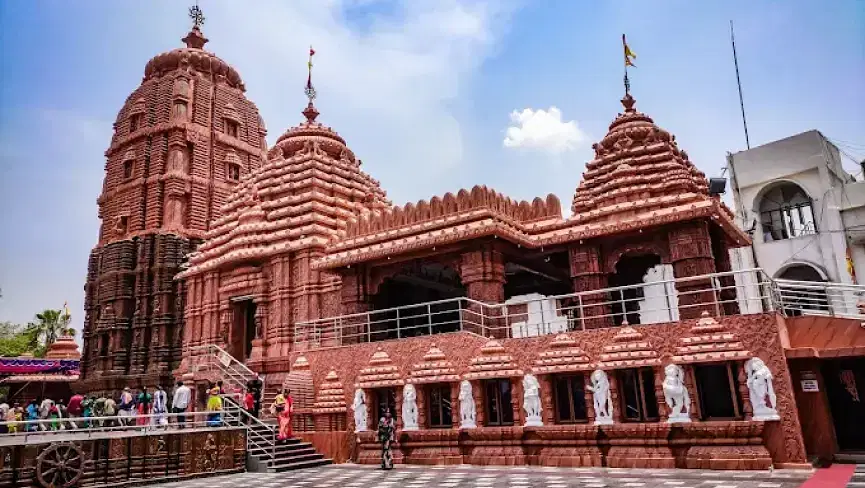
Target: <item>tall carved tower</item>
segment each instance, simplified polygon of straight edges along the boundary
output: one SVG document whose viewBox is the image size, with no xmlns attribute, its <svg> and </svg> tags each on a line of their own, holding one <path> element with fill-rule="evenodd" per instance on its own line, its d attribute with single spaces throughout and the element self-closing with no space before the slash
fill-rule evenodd
<svg viewBox="0 0 865 488">
<path fill-rule="evenodd" d="M 265 128 L 256 106 L 244 97 L 245 87 L 237 71 L 203 47 L 208 41 L 199 29 L 204 20 L 198 7 L 189 10 L 195 26 L 182 41 L 187 46 L 157 55 L 147 63 L 141 85 L 128 97 L 115 122 L 110 147 L 106 150 L 105 176 L 102 192 L 97 201 L 101 223 L 99 239 L 89 258 L 85 304 L 84 349 L 82 361 L 83 388 L 94 392 L 115 390 L 124 386 L 170 384 L 171 372 L 180 356 L 184 312 L 185 284 L 174 279 L 191 251 L 197 247 L 239 180 L 261 166 L 266 157 Z"/>
</svg>

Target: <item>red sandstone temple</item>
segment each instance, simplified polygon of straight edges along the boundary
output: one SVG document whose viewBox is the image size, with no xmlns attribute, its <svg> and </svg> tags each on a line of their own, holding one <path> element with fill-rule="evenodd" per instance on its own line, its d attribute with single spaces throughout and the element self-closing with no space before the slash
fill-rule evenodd
<svg viewBox="0 0 865 488">
<path fill-rule="evenodd" d="M 750 243 L 718 196 L 709 194 L 707 181 L 670 134 L 637 109 L 629 93 L 576 188 L 568 218 L 554 194 L 519 203 L 483 185 L 395 207 L 338 133 L 321 122 L 311 96 L 301 124 L 288 130 L 267 150 L 264 126 L 236 71 L 203 48 L 206 40 L 196 26 L 184 40 L 188 46 L 157 56 L 147 64 L 144 80 L 120 112 L 107 156 L 105 185 L 99 203 L 103 224 L 88 276 L 83 381 L 91 391 L 182 379 L 200 383 L 219 376 L 238 389 L 255 373 L 261 375 L 270 394 L 285 386 L 294 390 L 298 431 L 335 459 L 378 463 L 373 429 L 385 407 L 396 413 L 399 432 L 396 462 L 749 469 L 804 465 L 807 453 L 831 456 L 836 449 L 821 431 L 830 426 L 827 401 L 803 396 L 790 371 L 819 370 L 812 348 L 814 321 L 790 321 L 771 284 L 757 271 L 733 272 L 727 250 Z M 848 355 L 862 354 L 865 340 L 852 322 L 840 325 L 854 344 Z M 796 400 L 813 406 L 803 436 Z"/>
</svg>

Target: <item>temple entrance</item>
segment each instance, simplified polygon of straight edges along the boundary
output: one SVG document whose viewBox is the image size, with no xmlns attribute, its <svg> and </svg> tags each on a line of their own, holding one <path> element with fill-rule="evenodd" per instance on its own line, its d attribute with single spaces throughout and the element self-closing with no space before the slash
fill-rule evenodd
<svg viewBox="0 0 865 488">
<path fill-rule="evenodd" d="M 460 325 L 459 303 L 455 301 L 441 301 L 466 296 L 466 291 L 461 282 L 460 276 L 453 268 L 437 263 L 418 263 L 389 278 L 385 279 L 372 299 L 373 310 L 370 314 L 370 335 L 372 341 L 377 341 L 456 331 Z"/>
<path fill-rule="evenodd" d="M 865 391 L 865 358 L 852 358 L 839 360 L 825 361 L 823 368 L 823 374 L 824 382 L 833 420 L 839 449 L 843 451 L 865 451 Z"/>
<path fill-rule="evenodd" d="M 622 256 L 616 264 L 616 272 L 609 277 L 609 287 L 630 287 L 625 289 L 610 292 L 611 309 L 615 326 L 622 325 L 626 317 L 629 325 L 641 324 L 640 301 L 646 297 L 642 286 L 633 286 L 643 284 L 648 271 L 661 263 L 660 257 L 653 254 L 645 254 L 632 256 Z"/>
<path fill-rule="evenodd" d="M 232 321 L 229 333 L 228 348 L 228 352 L 238 360 L 244 362 L 250 357 L 252 349 L 252 342 L 255 337 L 255 315 L 257 306 L 252 299 L 242 299 L 240 300 L 233 300 L 231 304 L 232 310 Z"/>
</svg>

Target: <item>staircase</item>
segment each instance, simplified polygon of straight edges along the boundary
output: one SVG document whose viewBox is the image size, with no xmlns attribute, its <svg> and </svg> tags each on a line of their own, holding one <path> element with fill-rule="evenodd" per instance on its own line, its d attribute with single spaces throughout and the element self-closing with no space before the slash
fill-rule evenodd
<svg viewBox="0 0 865 488">
<path fill-rule="evenodd" d="M 281 444 L 265 444 L 261 443 L 256 447 L 250 447 L 248 455 L 255 458 L 255 462 L 249 464 L 258 466 L 262 471 L 273 472 L 280 472 L 297 469 L 308 468 L 331 464 L 332 460 L 316 452 L 312 444 L 293 438 Z M 275 439 L 276 424 L 264 423 L 259 423 L 252 426 L 249 430 L 250 437 Z"/>
<path fill-rule="evenodd" d="M 279 472 L 331 464 L 332 460 L 316 452 L 311 443 L 292 438 L 283 443 L 277 443 L 277 428 L 274 421 L 266 422 L 251 416 L 238 403 L 242 396 L 237 396 L 245 390 L 247 382 L 259 376 L 218 346 L 208 345 L 198 348 L 195 363 L 197 371 L 206 371 L 212 373 L 214 377 L 223 380 L 226 393 L 223 397 L 225 414 L 222 422 L 232 426 L 246 425 L 247 429 L 247 466 L 249 471 L 268 472 Z M 270 405 L 262 398 L 262 414 L 266 411 L 265 405 Z"/>
</svg>

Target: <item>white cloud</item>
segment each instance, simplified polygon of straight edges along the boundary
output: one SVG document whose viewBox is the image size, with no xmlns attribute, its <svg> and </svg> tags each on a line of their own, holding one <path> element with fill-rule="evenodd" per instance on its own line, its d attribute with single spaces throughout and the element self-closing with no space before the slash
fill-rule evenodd
<svg viewBox="0 0 865 488">
<path fill-rule="evenodd" d="M 561 111 L 553 105 L 549 110 L 527 108 L 520 111 L 514 110 L 510 115 L 512 125 L 507 128 L 505 138 L 503 142 L 504 146 L 510 148 L 524 148 L 540 150 L 556 154 L 574 150 L 587 139 L 586 134 L 580 129 L 575 121 L 563 121 Z"/>
</svg>

